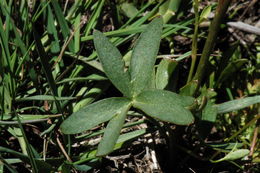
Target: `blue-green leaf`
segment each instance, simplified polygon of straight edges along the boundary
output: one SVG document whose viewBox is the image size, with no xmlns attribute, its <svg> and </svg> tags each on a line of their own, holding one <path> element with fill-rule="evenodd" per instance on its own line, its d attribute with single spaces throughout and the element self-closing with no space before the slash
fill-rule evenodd
<svg viewBox="0 0 260 173">
<path fill-rule="evenodd" d="M 158 51 L 159 49 L 160 41 L 162 30 L 162 25 L 163 23 L 161 18 L 156 18 L 158 19 L 155 19 L 149 24 L 141 35 L 137 42 L 135 47 L 134 47 L 131 60 L 129 71 L 130 71 L 133 94 L 133 95 L 137 95 L 140 93 L 150 85 L 153 69 Z"/>
<path fill-rule="evenodd" d="M 113 149 L 115 145 L 120 134 L 120 132 L 123 126 L 127 113 L 129 109 L 130 104 L 128 105 L 127 105 L 123 108 L 122 108 L 120 113 L 119 113 L 114 117 L 110 120 L 105 130 L 104 136 L 103 137 L 99 145 L 98 144 L 97 156 L 103 156 L 108 154 L 113 151 Z"/>
<path fill-rule="evenodd" d="M 125 95 L 129 97 L 131 96 L 130 91 L 130 78 L 129 73 L 124 71 L 124 62 L 121 54 L 117 48 L 100 32 L 95 30 L 94 35 L 94 41 L 95 47 L 97 51 L 98 56 L 102 64 L 104 70 L 107 76 L 116 87 Z"/>
<path fill-rule="evenodd" d="M 112 118 L 117 114 L 120 113 L 125 106 L 130 104 L 130 100 L 126 98 L 109 98 L 97 102 L 87 106 L 74 113 L 65 120 L 61 125 L 61 129 L 63 133 L 68 134 L 74 134 L 79 133 L 92 128 L 101 123 L 108 121 Z"/>
<path fill-rule="evenodd" d="M 160 90 L 147 90 L 138 95 L 133 102 L 133 106 L 143 111 L 148 115 L 163 121 L 169 122 L 181 125 L 186 125 L 190 124 L 194 121 L 194 117 L 193 116 L 189 110 L 184 107 L 186 107 L 192 104 L 194 100 L 192 97 L 185 96 L 181 96 L 172 92 L 168 91 Z"/>
</svg>

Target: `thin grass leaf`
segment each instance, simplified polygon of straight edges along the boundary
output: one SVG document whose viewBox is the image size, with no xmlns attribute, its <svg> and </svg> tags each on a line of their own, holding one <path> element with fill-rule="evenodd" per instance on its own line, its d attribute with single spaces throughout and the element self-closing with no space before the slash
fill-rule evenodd
<svg viewBox="0 0 260 173">
<path fill-rule="evenodd" d="M 105 130 L 104 136 L 98 146 L 97 154 L 95 155 L 99 156 L 103 156 L 108 154 L 113 151 L 113 149 L 120 134 L 120 132 L 122 128 L 126 118 L 127 113 L 131 105 L 130 103 L 129 105 L 127 105 L 123 108 L 121 110 L 117 115 L 110 120 Z"/>
<path fill-rule="evenodd" d="M 5 147 L 0 146 L 0 153 L 8 153 L 16 157 L 21 159 L 24 162 L 30 164 L 30 160 L 29 157 L 21 153 L 10 149 Z M 45 162 L 41 160 L 35 159 L 37 166 L 39 172 L 49 172 L 53 171 L 53 169 L 51 165 L 46 162 Z"/>
<path fill-rule="evenodd" d="M 58 0 L 52 0 L 51 2 L 54 9 L 55 15 L 58 21 L 60 28 L 61 26 L 61 31 L 64 39 L 68 38 L 70 35 L 70 30 L 65 18 L 60 7 L 58 2 L 56 1 Z M 73 40 L 71 40 L 68 45 L 70 51 L 73 52 L 74 52 L 74 45 Z"/>
<path fill-rule="evenodd" d="M 32 149 L 29 142 L 28 141 L 28 140 L 26 136 L 25 132 L 21 123 L 21 121 L 18 115 L 16 115 L 18 122 L 19 127 L 21 131 L 23 139 L 24 139 L 27 152 L 31 163 L 32 169 L 33 172 L 36 173 L 38 172 L 38 168 L 33 154 Z"/>
<path fill-rule="evenodd" d="M 94 12 L 93 13 L 93 14 L 90 19 L 85 30 L 84 29 L 85 37 L 89 35 L 91 29 L 95 27 L 97 19 L 98 19 L 99 15 L 100 15 L 105 2 L 105 0 L 102 0 L 98 1 L 98 3 L 97 7 L 96 7 Z"/>
<path fill-rule="evenodd" d="M 130 86 L 130 78 L 129 73 L 124 71 L 124 62 L 121 54 L 117 48 L 111 43 L 109 41 L 101 32 L 95 30 L 94 35 L 94 42 L 96 50 L 97 50 L 98 56 L 102 64 L 104 70 L 106 74 L 113 84 L 125 95 L 129 97 L 131 97 Z"/>
<path fill-rule="evenodd" d="M 74 134 L 79 133 L 92 128 L 101 123 L 108 121 L 112 118 L 117 114 L 122 111 L 122 107 L 123 108 L 130 103 L 130 100 L 125 98 L 109 98 L 97 102 L 87 106 L 74 113 L 65 120 L 61 125 L 61 129 L 63 133 L 68 134 Z"/>
<path fill-rule="evenodd" d="M 81 17 L 81 13 L 79 13 L 76 18 L 74 24 L 74 33 L 75 31 L 74 38 L 74 48 L 76 54 L 80 49 L 80 37 L 81 39 L 80 33 Z"/>
<path fill-rule="evenodd" d="M 58 94 L 54 78 L 53 77 L 51 71 L 52 73 L 52 71 L 49 65 L 48 59 L 49 59 L 46 53 L 39 37 L 34 27 L 33 28 L 33 33 L 36 45 L 36 46 L 40 59 L 43 69 L 44 72 L 46 76 L 48 83 L 53 94 L 54 100 L 56 96 L 57 98 L 58 96 Z M 62 111 L 60 103 L 56 100 L 55 102 L 59 112 L 61 113 Z"/>
<path fill-rule="evenodd" d="M 135 46 L 133 50 L 131 61 L 129 69 L 130 74 L 131 78 L 132 90 L 134 96 L 138 95 L 138 94 L 149 86 L 151 80 L 153 69 L 158 51 L 159 49 L 160 41 L 162 30 L 162 19 L 160 18 L 156 18 L 158 19 L 153 20 L 146 28 L 144 32 L 142 33 Z"/>
<path fill-rule="evenodd" d="M 83 82 L 91 80 L 92 81 L 98 81 L 109 80 L 105 77 L 97 74 L 92 74 L 86 77 L 82 77 L 68 78 L 64 79 L 61 81 L 57 82 L 57 84 L 60 84 L 72 82 Z"/>
<path fill-rule="evenodd" d="M 54 18 L 50 5 L 48 5 L 48 10 L 47 8 L 48 13 L 47 24 L 47 31 L 54 40 L 52 41 L 51 50 L 52 53 L 56 53 L 60 52 L 60 47 L 59 42 L 58 33 L 54 24 L 55 22 L 54 23 Z"/>
<path fill-rule="evenodd" d="M 12 173 L 18 173 L 15 169 L 10 163 L 10 159 L 6 160 L 8 159 L 4 159 L 0 154 L 0 173 L 4 173 L 4 166 Z"/>
<path fill-rule="evenodd" d="M 216 85 L 219 85 L 225 81 L 230 77 L 244 65 L 248 60 L 246 59 L 239 59 L 230 63 L 224 68 L 219 77 L 216 83 Z"/>
<path fill-rule="evenodd" d="M 224 161 L 231 161 L 235 160 L 240 159 L 248 155 L 250 151 L 247 149 L 239 149 L 235 151 L 232 151 L 225 156 L 225 157 L 215 161 L 211 161 L 214 163 L 216 163 Z"/>
<path fill-rule="evenodd" d="M 48 95 L 34 95 L 36 96 L 32 96 L 21 98 L 16 99 L 17 102 L 26 101 L 36 100 L 41 101 L 58 101 L 69 100 L 73 100 L 77 98 L 75 97 L 55 97 L 54 99 L 54 96 Z"/>
<path fill-rule="evenodd" d="M 186 107 L 190 105 L 195 101 L 192 97 L 185 96 L 181 96 L 172 92 L 167 91 L 163 90 L 148 90 L 143 92 L 136 97 L 133 102 L 133 106 L 136 108 L 140 109 L 147 114 L 147 115 L 163 121 L 174 123 L 180 125 L 186 125 L 191 124 L 194 120 L 194 118 L 190 111 L 185 108 Z"/>
<path fill-rule="evenodd" d="M 260 96 L 258 95 L 259 96 L 255 96 L 244 98 L 239 99 L 226 102 L 225 102 L 221 104 L 216 105 L 217 109 L 217 111 L 220 115 L 220 113 L 225 113 L 238 110 L 241 109 L 242 109 L 251 105 L 258 103 L 260 103 Z"/>
</svg>

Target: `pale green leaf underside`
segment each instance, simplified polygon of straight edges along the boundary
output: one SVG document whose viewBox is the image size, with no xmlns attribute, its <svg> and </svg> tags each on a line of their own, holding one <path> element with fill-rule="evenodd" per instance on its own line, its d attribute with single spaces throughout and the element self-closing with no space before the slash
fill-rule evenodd
<svg viewBox="0 0 260 173">
<path fill-rule="evenodd" d="M 156 18 L 158 19 L 155 19 L 149 24 L 141 35 L 136 44 L 133 50 L 130 66 L 129 68 L 131 79 L 133 94 L 137 95 L 146 88 L 150 84 L 154 65 L 155 64 L 156 56 L 158 52 L 160 43 L 160 39 L 162 31 L 162 25 L 163 23 L 161 18 Z"/>
<path fill-rule="evenodd" d="M 190 111 L 185 108 L 186 107 L 192 104 L 194 100 L 192 97 L 185 96 L 181 96 L 172 92 L 161 90 L 148 90 L 143 92 L 135 98 L 134 103 L 133 101 L 133 106 L 139 109 L 140 109 L 148 115 L 163 121 L 169 122 L 180 125 L 186 125 L 191 124 L 194 120 L 194 118 Z"/>
<path fill-rule="evenodd" d="M 94 44 L 100 61 L 101 61 L 104 71 L 105 72 L 107 76 L 115 86 L 119 90 L 125 95 L 129 97 L 131 96 L 130 91 L 130 77 L 128 71 L 124 72 L 124 62 L 121 54 L 117 48 L 100 32 L 98 31 L 94 31 Z"/>
<path fill-rule="evenodd" d="M 68 134 L 74 134 L 79 133 L 92 128 L 101 123 L 108 121 L 112 118 L 117 114 L 121 112 L 121 109 L 130 104 L 130 100 L 126 98 L 109 98 L 94 103 L 85 107 L 74 113 L 64 121 L 61 125 L 61 129 L 63 133 Z"/>
<path fill-rule="evenodd" d="M 235 151 L 232 151 L 225 156 L 225 157 L 215 161 L 212 161 L 215 163 L 223 161 L 231 161 L 235 160 L 240 159 L 248 155 L 250 152 L 248 149 L 239 149 Z"/>
<path fill-rule="evenodd" d="M 172 73 L 176 67 L 177 66 L 177 62 L 175 61 L 173 61 L 169 59 L 163 59 L 159 64 L 157 69 L 156 76 L 156 88 L 159 89 L 163 89 L 167 86 L 170 79 L 170 77 Z"/>
<path fill-rule="evenodd" d="M 98 146 L 97 154 L 95 155 L 100 156 L 106 155 L 113 151 L 113 149 L 120 134 L 120 132 L 122 128 L 130 105 L 127 105 L 123 108 L 122 108 L 120 113 L 119 113 L 114 117 L 110 120 L 107 126 L 103 137 L 101 141 Z"/>
</svg>

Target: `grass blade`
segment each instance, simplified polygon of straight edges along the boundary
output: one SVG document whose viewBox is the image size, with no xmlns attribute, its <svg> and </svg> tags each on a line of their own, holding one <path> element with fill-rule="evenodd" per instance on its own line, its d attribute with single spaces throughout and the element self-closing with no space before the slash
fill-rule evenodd
<svg viewBox="0 0 260 173">
<path fill-rule="evenodd" d="M 251 105 L 258 103 L 260 103 L 260 97 L 259 95 L 257 96 L 250 97 L 234 100 L 230 101 L 220 104 L 216 105 L 217 109 L 217 112 L 220 113 L 225 113 L 238 110 L 241 109 L 242 109 Z"/>
<path fill-rule="evenodd" d="M 70 35 L 70 30 L 65 18 L 59 5 L 57 1 L 58 0 L 52 0 L 51 2 L 54 9 L 55 15 L 61 28 L 61 31 L 64 39 L 68 38 Z M 70 40 L 70 43 L 68 45 L 70 51 L 73 52 L 74 52 L 74 45 L 73 40 Z"/>
</svg>

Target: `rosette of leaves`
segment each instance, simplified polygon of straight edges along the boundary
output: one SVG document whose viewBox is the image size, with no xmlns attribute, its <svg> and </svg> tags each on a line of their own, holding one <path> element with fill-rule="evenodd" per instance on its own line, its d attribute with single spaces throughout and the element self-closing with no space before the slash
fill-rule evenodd
<svg viewBox="0 0 260 173">
<path fill-rule="evenodd" d="M 145 113 L 146 115 L 162 121 L 173 123 L 180 125 L 186 125 L 190 124 L 194 121 L 194 117 L 186 107 L 190 106 L 194 101 L 193 97 L 186 96 L 182 96 L 172 92 L 153 88 L 151 87 L 153 70 L 160 44 L 160 39 L 162 32 L 162 27 L 163 23 L 161 18 L 156 18 L 148 25 L 138 39 L 133 51 L 130 63 L 129 69 L 125 70 L 124 62 L 121 54 L 117 48 L 99 31 L 94 31 L 94 43 L 99 59 L 102 64 L 105 73 L 110 80 L 118 90 L 122 92 L 123 97 L 114 97 L 101 100 L 87 106 L 69 116 L 61 125 L 62 132 L 66 134 L 76 134 L 90 129 L 102 123 L 109 121 L 106 127 L 103 138 L 99 144 L 97 152 L 97 156 L 101 156 L 106 155 L 113 151 L 114 146 L 120 134 L 121 129 L 125 121 L 128 112 L 131 107 L 138 109 Z"/>
</svg>

